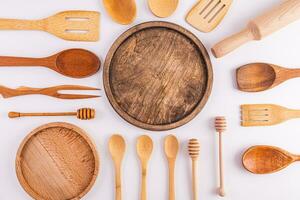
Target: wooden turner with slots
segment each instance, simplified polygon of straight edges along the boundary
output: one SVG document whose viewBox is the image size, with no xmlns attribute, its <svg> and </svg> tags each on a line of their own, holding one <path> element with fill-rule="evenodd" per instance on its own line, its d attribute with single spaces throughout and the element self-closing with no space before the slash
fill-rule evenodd
<svg viewBox="0 0 300 200">
<path fill-rule="evenodd" d="M 186 18 L 186 21 L 194 27 L 200 31 L 205 32 L 209 32 L 216 28 L 225 16 L 229 9 L 232 3 L 232 0 L 200 0 L 191 10 L 188 14 Z"/>
<path fill-rule="evenodd" d="M 243 126 L 268 126 L 275 125 L 294 118 L 300 118 L 300 110 L 294 110 L 286 108 L 281 106 L 270 104 L 250 104 L 248 105 L 242 105 L 241 108 L 242 115 L 241 124 Z"/>
<path fill-rule="evenodd" d="M 76 41 L 99 41 L 99 23 L 100 13 L 93 11 L 64 11 L 50 17 L 38 20 L 30 20 L 8 19 L 0 19 L 0 30 L 36 30 L 45 31 L 63 39 L 67 40 Z"/>
</svg>

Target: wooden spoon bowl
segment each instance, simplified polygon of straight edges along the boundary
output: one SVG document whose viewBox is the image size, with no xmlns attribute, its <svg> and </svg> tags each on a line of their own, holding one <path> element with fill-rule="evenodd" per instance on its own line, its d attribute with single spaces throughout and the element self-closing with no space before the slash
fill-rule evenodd
<svg viewBox="0 0 300 200">
<path fill-rule="evenodd" d="M 107 11 L 112 18 L 112 19 L 118 23 L 125 25 L 132 23 L 135 20 L 136 16 L 136 12 L 137 12 L 135 0 L 103 0 L 104 5 Z"/>
<path fill-rule="evenodd" d="M 148 0 L 148 4 L 150 8 L 154 15 L 155 15 L 158 17 L 164 18 L 167 17 L 171 16 L 175 11 L 178 5 L 179 0 Z"/>
</svg>

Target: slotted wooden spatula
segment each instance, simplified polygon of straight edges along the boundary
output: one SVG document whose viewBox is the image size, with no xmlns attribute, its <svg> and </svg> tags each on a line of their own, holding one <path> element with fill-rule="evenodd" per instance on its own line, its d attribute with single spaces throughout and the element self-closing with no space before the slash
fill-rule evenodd
<svg viewBox="0 0 300 200">
<path fill-rule="evenodd" d="M 251 104 L 249 105 L 243 105 L 241 106 L 242 116 L 242 123 L 241 121 L 242 126 L 269 126 L 278 124 L 290 119 L 296 118 L 300 118 L 300 110 L 294 110 L 286 108 L 281 106 L 270 104 Z"/>
<path fill-rule="evenodd" d="M 228 11 L 232 3 L 232 0 L 200 0 L 190 11 L 186 17 L 186 21 L 194 27 L 200 31 L 205 32 L 209 32 L 216 28 L 218 25 L 222 20 Z"/>
<path fill-rule="evenodd" d="M 36 30 L 45 31 L 63 39 L 67 40 L 76 41 L 99 41 L 99 23 L 100 13 L 92 11 L 65 11 L 57 14 L 44 19 L 36 20 L 30 20 L 8 19 L 0 19 L 0 30 Z"/>
</svg>

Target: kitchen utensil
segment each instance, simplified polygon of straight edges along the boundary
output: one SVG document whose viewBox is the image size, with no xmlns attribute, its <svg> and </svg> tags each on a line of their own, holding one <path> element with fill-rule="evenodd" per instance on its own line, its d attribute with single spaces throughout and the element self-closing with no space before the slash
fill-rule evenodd
<svg viewBox="0 0 300 200">
<path fill-rule="evenodd" d="M 67 40 L 76 41 L 99 41 L 99 23 L 100 13 L 92 11 L 83 11 L 67 11 L 61 12 L 47 18 L 38 20 L 30 20 L 8 19 L 0 19 L 0 30 L 34 30 L 45 31 L 63 39 Z"/>
<path fill-rule="evenodd" d="M 53 70 L 63 75 L 74 78 L 82 78 L 90 76 L 96 73 L 100 68 L 101 63 L 98 57 L 93 53 L 89 51 L 82 49 L 68 49 L 49 57 L 41 58 L 32 58 L 14 57 L 0 56 L 0 66 L 43 66 Z"/>
<path fill-rule="evenodd" d="M 50 96 L 55 98 L 64 99 L 75 99 L 96 98 L 101 96 L 93 95 L 73 94 L 63 94 L 58 91 L 67 90 L 99 90 L 99 89 L 91 87 L 74 85 L 63 85 L 45 88 L 36 88 L 24 87 L 24 86 L 14 89 L 13 89 L 3 86 L 0 85 L 0 93 L 3 97 L 4 98 L 9 98 L 19 96 L 36 94 Z"/>
<path fill-rule="evenodd" d="M 147 173 L 148 163 L 152 153 L 153 149 L 153 144 L 152 140 L 149 136 L 143 135 L 144 136 L 140 136 L 137 140 L 137 153 L 141 163 L 142 175 L 142 181 L 141 196 L 141 200 L 146 200 L 147 198 Z"/>
<path fill-rule="evenodd" d="M 94 144 L 84 131 L 78 127 L 67 123 L 50 123 L 37 128 L 30 133 L 22 142 L 18 150 L 16 160 L 16 171 L 19 182 L 25 191 L 34 199 L 81 199 L 91 188 L 93 186 L 98 174 L 99 166 L 99 161 L 97 152 Z"/>
<path fill-rule="evenodd" d="M 288 69 L 277 65 L 265 63 L 251 63 L 238 68 L 236 73 L 237 83 L 239 90 L 247 92 L 257 92 L 267 90 L 272 88 L 291 78 L 296 78 L 300 76 L 300 69 Z"/>
<path fill-rule="evenodd" d="M 244 153 L 243 158 L 243 164 L 246 169 L 250 172 L 257 174 L 265 174 L 272 173 L 276 172 L 285 168 L 292 163 L 296 161 L 300 161 L 300 155 L 295 155 L 277 147 L 261 145 L 262 146 L 254 146 L 250 148 Z"/>
<path fill-rule="evenodd" d="M 192 176 L 193 194 L 193 200 L 198 200 L 198 172 L 197 174 L 198 168 L 198 161 L 200 149 L 200 144 L 198 140 L 196 139 L 190 139 L 189 142 L 188 147 L 188 151 L 192 161 Z"/>
<path fill-rule="evenodd" d="M 189 31 L 177 25 L 165 22 L 149 22 L 141 24 L 130 29 L 119 37 L 108 52 L 104 67 L 104 83 L 105 91 L 111 104 L 118 114 L 131 124 L 146 129 L 158 131 L 172 129 L 181 126 L 194 118 L 202 109 L 207 101 L 211 91 L 213 77 L 213 73 L 209 57 L 202 43 Z"/>
<path fill-rule="evenodd" d="M 120 24 L 121 24 L 125 25 L 130 24 L 135 20 L 137 11 L 136 6 L 135 0 L 103 0 L 103 1 L 105 8 L 110 16 L 111 16 L 113 20 Z"/>
<path fill-rule="evenodd" d="M 87 120 L 94 119 L 95 115 L 95 110 L 90 108 L 80 108 L 82 109 L 78 109 L 77 112 L 69 112 L 51 113 L 27 113 L 13 112 L 9 112 L 8 117 L 9 115 L 9 118 L 29 117 L 30 116 L 75 116 L 79 119 L 83 120 Z"/>
<path fill-rule="evenodd" d="M 120 135 L 114 135 L 110 138 L 109 143 L 109 150 L 111 155 L 114 162 L 115 168 L 115 199 L 117 200 L 121 200 L 122 198 L 122 189 L 121 172 L 122 162 L 126 149 L 126 144 L 124 138 Z"/>
<path fill-rule="evenodd" d="M 241 106 L 242 114 L 242 126 L 266 126 L 275 125 L 294 118 L 300 118 L 300 110 L 294 110 L 286 108 L 281 106 L 270 104 L 251 104 L 247 105 L 243 105 Z"/>
<path fill-rule="evenodd" d="M 242 45 L 253 40 L 260 40 L 276 31 L 277 31 L 300 18 L 300 0 L 287 0 L 289 1 L 284 1 L 281 5 L 276 7 L 270 11 L 259 17 L 249 22 L 248 26 L 245 29 L 238 33 L 229 37 L 218 43 L 212 48 L 212 52 L 214 56 L 218 58 L 223 56 L 231 52 Z"/>
<path fill-rule="evenodd" d="M 148 3 L 149 7 L 153 14 L 159 17 L 163 18 L 171 16 L 175 11 L 178 5 L 179 0 L 148 0 Z"/>
<path fill-rule="evenodd" d="M 201 0 L 191 9 L 186 17 L 186 21 L 191 25 L 200 31 L 205 32 L 209 32 L 215 29 L 220 23 L 223 19 L 227 13 L 232 3 L 232 0 Z"/>
<path fill-rule="evenodd" d="M 176 158 L 178 153 L 179 147 L 179 143 L 177 139 L 174 135 L 170 135 L 165 138 L 164 146 L 164 150 L 168 161 L 169 171 L 169 200 L 175 200 L 175 174 L 174 176 L 175 170 L 175 166 Z"/>
<path fill-rule="evenodd" d="M 220 184 L 219 191 L 218 191 L 220 196 L 224 197 L 225 196 L 224 179 L 224 175 L 223 158 L 223 148 L 222 135 L 226 130 L 227 124 L 226 122 L 226 118 L 221 116 L 222 117 L 216 117 L 215 120 L 215 126 L 217 133 L 218 131 L 219 137 L 219 168 Z"/>
</svg>

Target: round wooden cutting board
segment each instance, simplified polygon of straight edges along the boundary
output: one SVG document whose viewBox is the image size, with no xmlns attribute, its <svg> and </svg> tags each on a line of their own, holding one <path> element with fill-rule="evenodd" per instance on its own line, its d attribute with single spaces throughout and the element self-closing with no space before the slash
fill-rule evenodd
<svg viewBox="0 0 300 200">
<path fill-rule="evenodd" d="M 94 183 L 98 174 L 99 162 L 95 146 L 83 130 L 73 125 L 66 123 L 50 123 L 33 130 L 24 140 L 21 144 L 18 151 L 16 161 L 16 171 L 19 181 L 26 192 L 35 199 L 40 200 L 64 200 L 79 199 L 89 191 Z"/>
<path fill-rule="evenodd" d="M 189 31 L 175 24 L 164 22 L 148 22 L 136 26 L 123 33 L 115 42 L 109 51 L 105 61 L 104 70 L 104 85 L 106 93 L 111 104 L 118 114 L 131 124 L 146 129 L 158 131 L 172 129 L 180 126 L 188 122 L 196 116 L 202 109 L 207 101 L 211 91 L 213 79 L 213 72 L 209 56 L 205 48 L 199 40 Z"/>
</svg>

